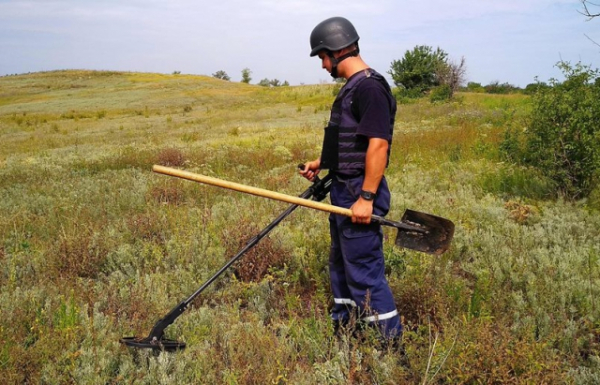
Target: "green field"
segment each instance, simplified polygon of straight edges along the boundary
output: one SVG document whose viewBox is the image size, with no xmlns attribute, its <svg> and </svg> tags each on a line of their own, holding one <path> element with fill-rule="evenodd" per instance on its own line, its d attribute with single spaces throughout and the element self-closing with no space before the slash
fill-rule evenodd
<svg viewBox="0 0 600 385">
<path fill-rule="evenodd" d="M 600 384 L 600 215 L 584 201 L 573 202 L 557 199 L 552 183 L 535 171 L 505 162 L 498 149 L 506 128 L 524 129 L 530 101 L 526 95 L 459 94 L 453 103 L 431 104 L 427 99 L 399 106 L 390 165 L 386 173 L 392 193 L 391 219 L 399 219 L 406 208 L 437 214 L 455 221 L 457 231 L 450 251 L 438 257 L 394 247 L 394 231 L 386 229 L 386 264 L 388 278 L 407 329 L 404 338 L 409 363 L 403 366 L 393 352 L 381 351 L 374 340 L 332 339 L 327 261 L 329 241 L 327 214 L 300 207 L 201 296 L 167 331 L 167 337 L 187 342 L 185 351 L 155 355 L 120 345 L 121 336 L 146 336 L 156 321 L 197 288 L 289 205 L 153 173 L 152 165 L 159 164 L 292 195 L 301 194 L 310 184 L 296 173 L 297 164 L 317 157 L 336 85 L 267 88 L 200 76 L 84 71 L 57 71 L 0 78 L 0 382 L 8 384 L 451 384 L 459 383 Z"/>
</svg>

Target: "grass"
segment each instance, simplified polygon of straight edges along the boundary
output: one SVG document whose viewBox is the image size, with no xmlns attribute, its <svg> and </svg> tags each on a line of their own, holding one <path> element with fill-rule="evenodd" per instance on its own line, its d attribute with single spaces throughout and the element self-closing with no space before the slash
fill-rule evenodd
<svg viewBox="0 0 600 385">
<path fill-rule="evenodd" d="M 600 219 L 587 202 L 567 202 L 554 198 L 553 185 L 534 171 L 505 163 L 497 151 L 506 127 L 518 127 L 528 110 L 527 96 L 463 94 L 452 104 L 432 104 L 425 100 L 399 107 L 391 162 L 387 174 L 393 197 L 390 219 L 399 219 L 406 207 L 451 218 L 458 226 L 452 248 L 439 258 L 393 247 L 394 232 L 386 228 L 386 268 L 406 328 L 405 341 L 410 367 L 399 365 L 397 358 L 371 342 L 331 339 L 329 280 L 327 270 L 328 239 L 327 214 L 302 208 L 297 210 L 192 303 L 191 308 L 166 330 L 168 336 L 188 343 L 184 352 L 154 356 L 148 352 L 128 350 L 117 342 L 122 336 L 146 336 L 156 321 L 204 282 L 288 205 L 151 173 L 152 164 L 161 164 L 298 196 L 309 185 L 295 173 L 297 164 L 317 156 L 335 85 L 266 88 L 196 76 L 80 71 L 58 71 L 0 78 L 0 307 L 0 375 L 5 383 L 191 383 L 259 384 L 434 383 L 597 383 L 600 376 L 600 313 L 595 299 L 600 295 Z"/>
</svg>

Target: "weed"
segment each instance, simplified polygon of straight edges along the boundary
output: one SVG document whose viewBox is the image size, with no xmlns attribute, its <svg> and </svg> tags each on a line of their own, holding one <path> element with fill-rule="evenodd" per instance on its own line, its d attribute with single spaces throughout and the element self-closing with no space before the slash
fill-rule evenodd
<svg viewBox="0 0 600 385">
<path fill-rule="evenodd" d="M 131 335 L 145 336 L 159 318 L 207 279 L 287 205 L 151 173 L 152 164 L 162 164 L 241 183 L 296 195 L 309 186 L 297 173 L 297 164 L 319 156 L 322 132 L 337 85 L 266 88 L 196 76 L 84 71 L 55 71 L 0 78 L 0 127 L 0 287 L 0 377 L 4 383 L 518 383 L 595 383 L 600 353 L 600 310 L 595 299 L 600 296 L 598 192 L 579 202 L 561 200 L 554 183 L 530 167 L 517 167 L 500 147 L 521 144 L 504 142 L 506 130 L 521 131 L 531 107 L 531 96 L 461 93 L 458 101 L 440 103 L 418 100 L 399 106 L 390 161 L 386 176 L 393 195 L 389 219 L 399 219 L 406 207 L 447 217 L 457 225 L 451 250 L 438 258 L 395 247 L 392 233 L 385 229 L 386 274 L 406 326 L 404 340 L 410 367 L 401 366 L 394 354 L 380 350 L 372 340 L 333 339 L 327 258 L 329 251 L 327 214 L 299 208 L 253 248 L 166 330 L 168 337 L 183 340 L 188 345 L 184 354 L 156 356 L 119 347 L 118 338 Z"/>
<path fill-rule="evenodd" d="M 530 224 L 535 223 L 537 217 L 539 219 L 539 211 L 535 206 L 528 205 L 513 201 L 505 202 L 505 207 L 509 212 L 509 218 L 520 224 Z"/>
<path fill-rule="evenodd" d="M 187 143 L 192 143 L 197 141 L 201 138 L 200 137 L 197 133 L 186 133 L 181 137 L 182 142 Z"/>
<path fill-rule="evenodd" d="M 241 260 L 234 266 L 233 271 L 237 278 L 243 282 L 258 282 L 264 278 L 271 269 L 279 269 L 283 267 L 287 252 L 281 249 L 277 242 L 273 240 L 269 237 L 265 237 L 255 246 L 246 252 Z M 225 246 L 226 254 L 233 256 L 243 249 L 261 230 L 246 218 L 231 224 L 232 226 L 223 230 L 222 241 Z"/>
<path fill-rule="evenodd" d="M 101 270 L 108 254 L 108 247 L 104 242 L 100 234 L 95 232 L 91 227 L 76 225 L 73 229 L 69 230 L 64 229 L 54 245 L 49 250 L 46 256 L 47 262 L 53 275 L 65 278 L 68 277 L 74 277 L 93 278 L 97 277 Z"/>
<path fill-rule="evenodd" d="M 167 148 L 160 151 L 158 155 L 157 163 L 160 165 L 174 167 L 180 167 L 184 165 L 186 161 L 184 156 L 180 149 L 172 148 Z"/>
<path fill-rule="evenodd" d="M 165 204 L 170 204 L 177 205 L 183 203 L 184 198 L 184 194 L 181 188 L 179 183 L 167 182 L 160 186 L 154 186 L 149 192 L 147 201 Z"/>
</svg>

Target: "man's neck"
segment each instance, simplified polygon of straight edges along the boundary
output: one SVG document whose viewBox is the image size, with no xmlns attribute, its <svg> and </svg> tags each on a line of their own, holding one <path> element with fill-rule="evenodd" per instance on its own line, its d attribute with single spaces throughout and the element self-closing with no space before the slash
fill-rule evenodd
<svg viewBox="0 0 600 385">
<path fill-rule="evenodd" d="M 338 65 L 338 71 L 339 75 L 347 80 L 353 75 L 365 69 L 370 67 L 362 60 L 360 56 L 356 57 L 352 57 L 345 60 Z"/>
</svg>

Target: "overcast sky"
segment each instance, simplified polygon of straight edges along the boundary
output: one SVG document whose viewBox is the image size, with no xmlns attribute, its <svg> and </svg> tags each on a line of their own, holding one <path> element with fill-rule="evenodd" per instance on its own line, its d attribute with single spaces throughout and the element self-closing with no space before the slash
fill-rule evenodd
<svg viewBox="0 0 600 385">
<path fill-rule="evenodd" d="M 330 16 L 344 16 L 353 22 L 361 38 L 361 53 L 366 62 L 381 73 L 389 71 L 392 60 L 400 59 L 417 45 L 440 47 L 454 60 L 466 58 L 467 80 L 487 84 L 497 81 L 523 87 L 538 78 L 542 81 L 562 77 L 555 65 L 560 59 L 600 67 L 600 47 L 591 40 L 600 43 L 600 18 L 589 21 L 577 11 L 583 9 L 580 0 L 351 0 L 341 1 L 307 0 L 49 0 L 0 0 L 0 75 L 63 69 L 84 69 L 196 74 L 209 75 L 224 69 L 233 81 L 240 81 L 242 68 L 250 68 L 253 84 L 264 78 L 286 80 L 293 85 L 318 83 L 331 80 L 316 58 L 310 58 L 309 35 L 315 25 Z"/>
</svg>

